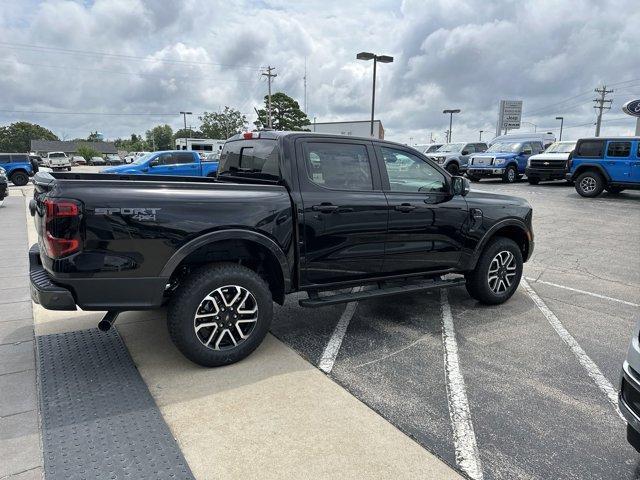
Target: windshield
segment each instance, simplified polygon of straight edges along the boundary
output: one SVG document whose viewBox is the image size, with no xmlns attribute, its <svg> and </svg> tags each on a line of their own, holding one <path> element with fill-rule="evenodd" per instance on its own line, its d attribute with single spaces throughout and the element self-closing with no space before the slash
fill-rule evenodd
<svg viewBox="0 0 640 480">
<path fill-rule="evenodd" d="M 437 151 L 438 152 L 457 152 L 461 151 L 465 144 L 463 143 L 449 143 L 451 144 L 446 144 L 440 147 Z"/>
<path fill-rule="evenodd" d="M 520 151 L 523 145 L 519 142 L 498 142 L 491 145 L 485 152 L 492 153 L 516 153 Z"/>
<path fill-rule="evenodd" d="M 146 161 L 153 155 L 149 153 L 139 157 L 133 162 L 132 163 L 132 164 L 136 164 L 138 165 L 146 162 Z"/>
<path fill-rule="evenodd" d="M 569 153 L 575 149 L 576 142 L 557 142 L 550 145 L 543 153 Z"/>
</svg>

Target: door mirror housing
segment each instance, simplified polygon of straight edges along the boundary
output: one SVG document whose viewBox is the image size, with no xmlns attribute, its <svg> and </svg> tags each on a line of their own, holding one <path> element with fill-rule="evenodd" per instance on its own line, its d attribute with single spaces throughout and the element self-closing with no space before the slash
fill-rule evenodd
<svg viewBox="0 0 640 480">
<path fill-rule="evenodd" d="M 532 150 L 530 149 L 524 149 L 521 153 L 521 154 L 526 155 L 530 155 L 532 154 Z"/>
<path fill-rule="evenodd" d="M 465 196 L 469 193 L 470 189 L 470 183 L 468 179 L 464 177 L 460 176 L 453 176 L 451 180 L 451 188 L 453 196 L 460 195 Z"/>
<path fill-rule="evenodd" d="M 160 165 L 160 163 L 158 159 L 154 159 L 149 162 L 148 165 L 151 168 L 156 167 Z"/>
<path fill-rule="evenodd" d="M 468 155 L 469 153 L 469 151 L 468 150 L 464 150 L 460 153 L 463 155 Z"/>
</svg>

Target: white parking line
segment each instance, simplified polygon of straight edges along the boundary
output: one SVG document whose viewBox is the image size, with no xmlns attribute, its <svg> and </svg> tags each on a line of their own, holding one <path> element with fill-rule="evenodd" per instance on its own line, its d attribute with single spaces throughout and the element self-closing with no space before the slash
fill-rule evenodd
<svg viewBox="0 0 640 480">
<path fill-rule="evenodd" d="M 640 304 L 635 303 L 599 294 L 570 287 L 554 283 L 527 277 L 526 280 L 537 283 L 539 283 L 579 293 L 607 300 L 621 303 L 627 305 L 635 307 L 640 307 Z"/>
<path fill-rule="evenodd" d="M 557 317 L 531 287 L 523 277 L 520 283 L 524 289 L 560 337 L 569 347 L 583 367 L 599 389 L 605 394 L 619 416 L 624 420 L 618 408 L 618 392 L 606 378 L 595 363 L 591 359 L 582 348 L 575 339 L 566 329 Z"/>
<path fill-rule="evenodd" d="M 355 301 L 347 304 L 322 354 L 318 367 L 326 373 L 330 373 L 333 367 L 350 321 L 354 314 L 359 302 Z M 352 293 L 362 289 L 358 287 L 352 290 Z"/>
<path fill-rule="evenodd" d="M 442 336 L 444 351 L 444 362 L 449 410 L 453 433 L 456 461 L 459 467 L 470 477 L 475 480 L 483 480 L 483 474 L 479 451 L 471 418 L 464 380 L 459 363 L 458 349 L 455 334 L 453 319 L 448 299 L 447 289 L 441 289 Z"/>
</svg>

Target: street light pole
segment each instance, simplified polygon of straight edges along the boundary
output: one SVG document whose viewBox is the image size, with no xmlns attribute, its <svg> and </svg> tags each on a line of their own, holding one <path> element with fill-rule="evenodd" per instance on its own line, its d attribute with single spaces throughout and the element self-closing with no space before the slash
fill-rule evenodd
<svg viewBox="0 0 640 480">
<path fill-rule="evenodd" d="M 187 132 L 186 115 L 192 115 L 192 112 L 184 111 L 182 111 L 179 113 L 183 115 L 184 125 L 184 133 L 186 136 Z M 183 150 L 186 150 L 187 148 L 187 138 L 185 135 L 184 139 L 185 143 Z"/>
<path fill-rule="evenodd" d="M 378 55 L 368 52 L 361 52 L 356 55 L 357 60 L 366 60 L 364 61 L 372 60 L 374 61 L 373 66 L 372 98 L 371 116 L 370 133 L 371 137 L 375 136 L 374 135 L 374 126 L 375 104 L 375 92 L 376 82 L 377 64 L 378 62 L 385 63 L 393 63 L 393 57 L 385 55 Z"/>
<path fill-rule="evenodd" d="M 459 113 L 462 111 L 459 109 L 447 109 L 442 111 L 445 114 L 449 114 L 450 116 L 449 128 L 448 133 L 448 138 L 447 143 L 451 143 L 452 137 L 452 117 L 454 113 Z"/>
<path fill-rule="evenodd" d="M 482 141 L 482 133 L 485 131 L 481 130 L 479 132 L 479 141 Z"/>
<path fill-rule="evenodd" d="M 562 116 L 558 116 L 554 118 L 557 120 L 560 120 L 561 122 L 560 128 L 559 141 L 561 141 L 562 140 L 563 124 L 564 117 Z"/>
</svg>

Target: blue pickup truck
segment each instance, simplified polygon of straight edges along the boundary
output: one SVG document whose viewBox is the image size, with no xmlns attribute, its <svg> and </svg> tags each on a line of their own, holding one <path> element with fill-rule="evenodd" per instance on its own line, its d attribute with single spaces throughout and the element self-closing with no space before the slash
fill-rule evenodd
<svg viewBox="0 0 640 480">
<path fill-rule="evenodd" d="M 138 158 L 132 163 L 106 168 L 101 171 L 103 173 L 164 175 L 183 176 L 197 176 L 210 177 L 215 176 L 218 168 L 218 161 L 209 161 L 201 159 L 198 153 L 193 151 L 176 151 L 161 151 L 149 153 Z"/>
<path fill-rule="evenodd" d="M 492 177 L 497 177 L 502 178 L 503 182 L 510 183 L 516 182 L 525 172 L 528 158 L 532 155 L 538 154 L 543 151 L 543 146 L 541 141 L 537 140 L 501 140 L 493 143 L 485 152 L 473 155 L 469 162 L 467 170 L 467 176 L 471 181 L 478 182 L 481 178 Z"/>
<path fill-rule="evenodd" d="M 36 161 L 30 158 L 29 154 L 25 153 L 0 153 L 0 166 L 5 170 L 7 178 L 16 186 L 22 186 L 27 184 L 29 180 L 38 170 L 38 165 Z"/>
<path fill-rule="evenodd" d="M 582 197 L 595 197 L 599 195 L 605 190 L 611 194 L 617 194 L 626 189 L 640 190 L 640 137 L 596 137 L 580 139 L 577 143 L 575 150 L 571 153 L 567 162 L 567 170 L 566 179 L 575 183 L 575 189 Z"/>
</svg>

